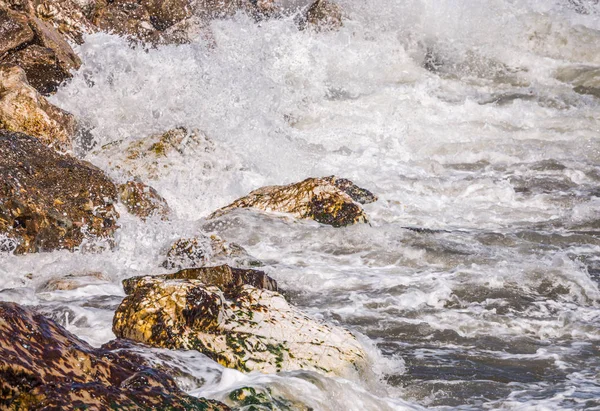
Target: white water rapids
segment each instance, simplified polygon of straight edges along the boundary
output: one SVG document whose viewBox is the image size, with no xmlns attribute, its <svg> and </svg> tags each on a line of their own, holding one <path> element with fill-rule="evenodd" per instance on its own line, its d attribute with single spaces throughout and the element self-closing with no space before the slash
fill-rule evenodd
<svg viewBox="0 0 600 411">
<path fill-rule="evenodd" d="M 179 126 L 202 130 L 216 144 L 213 152 L 182 156 L 155 180 L 145 181 L 165 197 L 177 216 L 171 221 L 140 221 L 122 209 L 116 249 L 98 254 L 58 252 L 20 256 L 0 254 L 0 299 L 36 306 L 80 337 L 98 346 L 114 338 L 111 330 L 113 311 L 124 296 L 120 281 L 134 275 L 159 274 L 166 250 L 175 239 L 212 232 L 241 245 L 266 265 L 263 270 L 276 279 L 290 301 L 317 318 L 346 327 L 359 337 L 370 353 L 373 373 L 356 382 L 309 373 L 247 374 L 227 370 L 198 353 L 149 350 L 145 355 L 181 368 L 180 387 L 193 394 L 223 400 L 236 387 L 270 388 L 274 409 L 351 410 L 419 409 L 423 407 L 474 409 L 600 409 L 600 95 L 581 94 L 581 88 L 600 90 L 600 4 L 591 0 L 339 0 L 347 19 L 339 32 L 298 31 L 293 16 L 257 23 L 244 14 L 210 23 L 212 36 L 204 35 L 190 44 L 145 50 L 110 34 L 91 34 L 77 50 L 84 64 L 50 101 L 76 115 L 97 145 L 83 156 L 121 182 L 127 177 L 111 168 L 99 147 L 120 139 L 135 140 Z M 207 222 L 207 214 L 258 187 L 334 174 L 348 179 L 380 196 L 378 202 L 364 206 L 372 224 L 338 229 L 317 224 L 244 211 Z M 70 291 L 48 291 L 44 286 L 49 279 L 90 272 L 102 273 L 84 286 Z"/>
</svg>

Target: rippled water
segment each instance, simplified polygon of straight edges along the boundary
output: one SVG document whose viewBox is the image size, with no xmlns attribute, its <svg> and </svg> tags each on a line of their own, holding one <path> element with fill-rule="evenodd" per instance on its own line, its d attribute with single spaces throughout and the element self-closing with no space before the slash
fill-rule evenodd
<svg viewBox="0 0 600 411">
<path fill-rule="evenodd" d="M 95 346 L 112 339 L 111 316 L 124 295 L 119 281 L 133 275 L 160 273 L 167 246 L 180 237 L 214 232 L 245 247 L 279 283 L 288 299 L 312 315 L 352 330 L 371 352 L 372 373 L 356 382 L 301 372 L 246 375 L 221 367 L 197 353 L 154 350 L 144 354 L 177 370 L 180 386 L 197 395 L 221 399 L 238 386 L 269 387 L 279 409 L 360 410 L 439 408 L 567 409 L 600 408 L 600 187 L 600 98 L 600 24 L 600 5 L 593 1 L 340 0 L 348 20 L 339 32 L 297 31 L 293 17 L 257 23 L 243 15 L 210 24 L 212 31 L 191 44 L 146 50 L 105 34 L 90 35 L 78 50 L 85 64 L 70 83 L 63 86 L 51 101 L 79 117 L 95 147 L 83 155 L 119 181 L 127 178 L 122 168 L 117 170 L 101 147 L 118 139 L 134 140 L 177 126 L 200 129 L 215 143 L 212 151 L 179 154 L 149 183 L 167 199 L 178 217 L 168 223 L 157 219 L 142 223 L 123 209 L 117 249 L 100 254 L 59 252 L 22 256 L 0 255 L 0 299 L 34 305 Z M 208 222 L 208 213 L 259 186 L 295 182 L 307 177 L 333 174 L 348 178 L 379 195 L 379 202 L 365 206 L 372 224 L 339 229 L 243 210 Z M 67 274 L 102 273 L 82 278 L 83 288 L 53 292 L 46 282 Z"/>
</svg>

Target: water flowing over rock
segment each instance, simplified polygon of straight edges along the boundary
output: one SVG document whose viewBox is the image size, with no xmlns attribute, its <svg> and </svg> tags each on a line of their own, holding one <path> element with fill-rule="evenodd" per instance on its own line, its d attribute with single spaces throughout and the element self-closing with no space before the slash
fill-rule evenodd
<svg viewBox="0 0 600 411">
<path fill-rule="evenodd" d="M 47 251 L 58 249 L 73 249 L 85 242 L 92 241 L 98 238 L 110 240 L 113 233 L 117 227 L 116 221 L 118 217 L 113 205 L 117 198 L 116 188 L 103 172 L 90 164 L 66 155 L 60 155 L 42 144 L 36 139 L 27 135 L 0 130 L 0 232 L 18 241 L 16 253 Z"/>
<path fill-rule="evenodd" d="M 337 179 L 333 176 L 325 178 L 309 178 L 301 182 L 285 186 L 269 186 L 258 189 L 213 213 L 209 218 L 217 217 L 231 210 L 238 208 L 253 208 L 270 212 L 289 213 L 300 219 L 312 219 L 321 223 L 339 227 L 359 223 L 367 223 L 368 219 L 362 208 L 353 197 L 362 202 L 371 202 L 377 199 L 369 191 L 358 187 L 348 180 L 344 179 Z"/>
<path fill-rule="evenodd" d="M 592 95 L 600 99 L 600 68 L 595 66 L 568 66 L 557 71 L 556 78 L 561 81 L 568 83 L 574 86 L 574 91 L 580 94 L 585 94 Z"/>
<path fill-rule="evenodd" d="M 75 132 L 76 124 L 72 115 L 52 105 L 32 87 L 28 83 L 23 69 L 13 65 L 0 65 L 0 127 L 12 131 L 26 133 L 39 139 L 42 143 L 60 150 L 71 150 L 71 137 Z"/>
<path fill-rule="evenodd" d="M 149 179 L 157 179 L 166 173 L 170 172 L 171 168 L 185 163 L 184 158 L 188 156 L 200 157 L 204 154 L 214 152 L 214 143 L 204 134 L 197 130 L 188 130 L 181 127 L 162 133 L 153 135 L 134 141 L 127 141 L 119 140 L 104 145 L 97 153 L 108 159 L 108 164 L 134 178 Z"/>
<path fill-rule="evenodd" d="M 168 276 L 140 277 L 124 281 L 124 286 L 128 295 L 118 309 L 114 317 L 113 330 L 117 336 L 159 347 L 175 349 L 196 349 L 225 366 L 245 371 L 273 372 L 304 369 L 355 378 L 365 364 L 366 354 L 354 336 L 345 330 L 318 322 L 288 304 L 280 294 L 274 291 L 276 284 L 261 272 L 250 270 L 237 270 L 226 267 L 217 267 L 182 271 Z"/>
<path fill-rule="evenodd" d="M 48 409 L 112 409 L 129 410 L 154 409 L 229 410 L 225 405 L 212 401 L 190 397 L 178 389 L 174 381 L 164 373 L 136 361 L 131 355 L 94 348 L 79 339 L 51 320 L 30 310 L 13 303 L 0 303 L 0 404 L 0 408 L 29 410 Z"/>
<path fill-rule="evenodd" d="M 201 267 L 208 265 L 225 264 L 233 265 L 237 267 L 257 267 L 262 265 L 262 263 L 248 254 L 244 248 L 234 243 L 228 243 L 218 236 L 212 234 L 210 237 L 201 235 L 191 238 L 183 238 L 176 241 L 169 249 L 167 253 L 166 260 L 162 263 L 163 267 L 170 269 L 176 268 L 177 269 Z"/>
<path fill-rule="evenodd" d="M 153 215 L 157 215 L 165 219 L 172 213 L 165 199 L 159 195 L 155 189 L 140 182 L 130 181 L 118 186 L 118 194 L 120 202 L 124 204 L 130 213 L 139 217 L 144 220 Z"/>
</svg>

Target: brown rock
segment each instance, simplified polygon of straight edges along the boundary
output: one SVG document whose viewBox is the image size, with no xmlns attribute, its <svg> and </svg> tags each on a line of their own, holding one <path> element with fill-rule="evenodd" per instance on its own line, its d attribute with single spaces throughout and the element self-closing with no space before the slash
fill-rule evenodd
<svg viewBox="0 0 600 411">
<path fill-rule="evenodd" d="M 37 45 L 32 45 L 24 49 L 12 53 L 4 60 L 6 63 L 18 65 L 25 71 L 29 84 L 41 93 L 47 95 L 55 92 L 60 84 L 66 79 L 71 78 L 71 74 L 63 68 L 53 50 L 48 48 Z"/>
<path fill-rule="evenodd" d="M 27 17 L 20 13 L 18 13 L 3 7 L 0 4 L 0 60 L 5 53 L 33 40 L 34 34 L 28 23 Z"/>
<path fill-rule="evenodd" d="M 276 212 L 289 213 L 298 218 L 307 219 L 312 219 L 321 223 L 339 227 L 362 222 L 369 222 L 360 205 L 348 194 L 335 185 L 336 177 L 328 177 L 326 178 L 309 178 L 299 183 L 282 186 L 271 186 L 261 188 L 252 192 L 248 195 L 221 209 L 212 214 L 209 218 L 217 217 L 231 210 L 238 208 L 253 208 L 269 212 Z M 359 190 L 374 197 L 368 190 L 361 189 L 343 178 L 341 186 L 356 187 L 352 190 L 354 197 Z"/>
<path fill-rule="evenodd" d="M 15 253 L 22 253 L 77 248 L 84 240 L 105 239 L 111 244 L 112 235 L 116 228 L 118 215 L 113 205 L 116 200 L 116 188 L 103 172 L 90 164 L 66 155 L 60 155 L 42 144 L 36 139 L 27 135 L 0 130 L 0 202 L 0 232 L 19 241 Z"/>
<path fill-rule="evenodd" d="M 172 213 L 165 199 L 159 195 L 157 191 L 153 188 L 140 182 L 130 181 L 118 186 L 118 194 L 120 202 L 124 204 L 130 213 L 139 217 L 144 220 L 153 215 L 158 215 L 165 219 Z"/>
<path fill-rule="evenodd" d="M 319 31 L 320 30 L 333 30 L 338 29 L 343 25 L 341 8 L 337 4 L 327 0 L 316 0 L 307 10 L 300 23 L 300 28 L 303 29 L 307 27 L 312 27 Z"/>
<path fill-rule="evenodd" d="M 81 61 L 68 43 L 56 29 L 50 24 L 34 16 L 31 16 L 30 21 L 38 41 L 41 46 L 51 49 L 56 55 L 58 61 L 61 67 L 66 72 L 72 69 L 77 69 L 81 66 Z"/>
<path fill-rule="evenodd" d="M 71 150 L 71 139 L 75 132 L 76 124 L 72 115 L 52 105 L 32 87 L 28 84 L 25 73 L 22 68 L 12 65 L 0 65 L 0 127 L 12 131 L 25 133 L 37 138 L 45 144 L 60 150 Z"/>
<path fill-rule="evenodd" d="M 224 410 L 230 409 L 219 402 L 191 397 L 179 390 L 173 380 L 165 374 L 144 364 L 140 358 L 127 354 L 94 348 L 79 339 L 54 322 L 33 311 L 12 303 L 0 303 L 0 402 L 0 408 L 5 409 L 39 410 L 44 409 L 89 409 L 100 410 L 111 409 L 130 410 L 153 409 Z"/>
<path fill-rule="evenodd" d="M 233 268 L 227 265 L 222 266 L 185 269 L 172 274 L 157 275 L 152 277 L 144 276 L 133 277 L 123 281 L 124 289 L 127 295 L 134 293 L 136 288 L 145 284 L 148 278 L 159 280 L 198 280 L 204 284 L 218 287 L 223 291 L 228 294 L 234 293 L 236 289 L 244 285 L 249 285 L 260 289 L 264 289 L 272 291 L 277 291 L 278 287 L 276 281 L 266 275 L 263 271 L 248 269 L 241 269 Z"/>
<path fill-rule="evenodd" d="M 258 371 L 268 373 L 303 369 L 354 378 L 366 367 L 366 355 L 362 347 L 351 333 L 338 327 L 333 327 L 310 318 L 294 307 L 289 305 L 279 293 L 245 284 L 237 286 L 239 282 L 247 282 L 248 278 L 235 281 L 228 273 L 186 270 L 169 278 L 164 276 L 139 278 L 126 285 L 127 296 L 117 310 L 113 322 L 113 331 L 118 336 L 158 347 L 177 349 L 196 349 L 225 366 L 245 371 Z M 215 285 L 208 285 L 213 282 L 222 282 L 221 288 Z"/>
<path fill-rule="evenodd" d="M 78 44 L 83 43 L 83 33 L 92 33 L 97 30 L 88 19 L 94 11 L 96 6 L 96 0 L 30 0 L 30 13 L 50 24 L 67 39 Z"/>
</svg>

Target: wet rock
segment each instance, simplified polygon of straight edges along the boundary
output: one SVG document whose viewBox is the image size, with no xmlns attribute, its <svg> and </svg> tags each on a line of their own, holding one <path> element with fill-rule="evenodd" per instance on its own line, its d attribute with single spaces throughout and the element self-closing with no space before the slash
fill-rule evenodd
<svg viewBox="0 0 600 411">
<path fill-rule="evenodd" d="M 27 17 L 21 14 L 4 7 L 0 3 L 0 58 L 7 52 L 16 48 L 33 40 L 34 36 L 34 32 L 29 25 Z"/>
<path fill-rule="evenodd" d="M 153 188 L 140 182 L 130 181 L 118 186 L 118 193 L 119 201 L 125 205 L 130 213 L 139 217 L 144 220 L 153 215 L 157 215 L 165 219 L 172 213 L 165 199 L 159 195 L 157 191 Z"/>
<path fill-rule="evenodd" d="M 97 240 L 106 240 L 110 245 L 113 232 L 116 231 L 118 215 L 113 206 L 117 196 L 115 186 L 102 171 L 90 164 L 66 155 L 60 155 L 33 138 L 24 134 L 0 130 L 0 213 L 0 232 L 16 240 L 19 244 L 14 253 L 23 253 L 67 249 L 72 250 L 85 242 L 85 246 Z"/>
<path fill-rule="evenodd" d="M 36 17 L 49 23 L 64 36 L 64 38 L 78 44 L 83 43 L 83 34 L 96 32 L 97 30 L 89 20 L 92 15 L 98 2 L 95 0 L 32 0 L 29 5 Z"/>
<path fill-rule="evenodd" d="M 209 218 L 217 217 L 231 210 L 238 208 L 255 208 L 263 211 L 289 213 L 300 219 L 312 219 L 321 223 L 339 227 L 368 221 L 367 217 L 362 208 L 352 197 L 368 202 L 377 199 L 371 193 L 356 186 L 348 180 L 331 177 L 325 178 L 309 178 L 299 183 L 283 186 L 270 186 L 258 189 L 231 204 L 216 211 Z M 335 181 L 346 190 L 350 192 L 352 196 L 336 186 Z"/>
<path fill-rule="evenodd" d="M 572 85 L 574 91 L 580 94 L 585 94 L 594 96 L 600 99 L 600 68 L 593 66 L 572 66 L 559 69 L 556 73 L 556 78 L 561 81 Z"/>
<path fill-rule="evenodd" d="M 71 150 L 71 140 L 76 128 L 74 117 L 70 114 L 52 105 L 32 87 L 28 84 L 25 73 L 22 68 L 12 65 L 0 65 L 0 127 L 12 131 L 25 133 L 35 137 L 45 144 L 60 150 Z"/>
<path fill-rule="evenodd" d="M 35 312 L 13 303 L 0 303 L 0 402 L 0 408 L 29 410 L 48 409 L 116 409 L 125 410 L 158 409 L 228 410 L 225 405 L 212 401 L 191 397 L 179 390 L 173 380 L 162 372 L 135 361 L 135 357 L 92 347 L 79 339 L 54 322 Z"/>
<path fill-rule="evenodd" d="M 153 135 L 134 141 L 116 141 L 105 145 L 95 153 L 107 158 L 109 165 L 134 178 L 149 179 L 156 179 L 169 172 L 173 167 L 184 163 L 186 156 L 192 156 L 196 158 L 204 154 L 214 152 L 214 143 L 204 134 L 197 130 L 191 130 L 181 127 L 162 133 Z"/>
<path fill-rule="evenodd" d="M 169 269 L 178 269 L 200 267 L 208 265 L 227 264 L 239 267 L 260 267 L 262 263 L 249 255 L 244 248 L 234 243 L 228 243 L 218 236 L 214 235 L 210 236 L 198 236 L 191 238 L 183 238 L 176 241 L 170 248 L 167 253 L 167 257 L 162 266 Z"/>
<path fill-rule="evenodd" d="M 57 278 L 53 278 L 49 280 L 40 287 L 36 292 L 42 292 L 65 291 L 73 290 L 93 284 L 107 283 L 111 279 L 99 272 L 90 272 L 92 273 L 69 274 L 65 276 Z"/>
<path fill-rule="evenodd" d="M 341 178 L 334 176 L 324 177 L 324 180 L 328 181 L 339 189 L 347 194 L 355 201 L 361 204 L 367 204 L 371 203 L 376 202 L 378 198 L 372 193 L 368 190 L 357 186 L 351 181 L 347 179 Z"/>
<path fill-rule="evenodd" d="M 217 286 L 220 290 L 229 295 L 233 295 L 240 286 L 249 285 L 256 288 L 277 291 L 278 289 L 276 281 L 266 275 L 263 271 L 248 269 L 239 269 L 231 267 L 227 265 L 222 266 L 193 268 L 181 270 L 176 273 L 152 276 L 140 276 L 127 279 L 123 281 L 123 286 L 126 294 L 131 294 L 135 292 L 137 288 L 142 287 L 146 284 L 149 279 L 156 280 L 196 280 L 201 282 L 206 285 Z"/>
<path fill-rule="evenodd" d="M 196 270 L 185 270 L 186 274 L 192 272 L 194 276 L 178 274 L 170 279 L 163 276 L 138 278 L 125 284 L 128 295 L 117 310 L 113 321 L 113 330 L 118 337 L 130 339 L 157 347 L 176 349 L 196 349 L 225 366 L 245 371 L 259 371 L 267 373 L 302 369 L 355 378 L 365 365 L 366 355 L 354 336 L 345 330 L 318 322 L 288 304 L 278 292 L 246 285 L 231 288 L 228 284 L 238 284 L 219 279 L 223 286 L 212 285 L 213 276 L 218 279 L 220 274 L 216 274 L 207 269 L 199 269 L 203 274 L 194 279 Z"/>
<path fill-rule="evenodd" d="M 25 71 L 27 79 L 30 85 L 43 94 L 50 94 L 55 92 L 60 84 L 66 79 L 71 77 L 69 72 L 64 70 L 59 61 L 56 55 L 51 49 L 36 45 L 32 45 L 24 49 L 12 53 L 5 59 L 5 63 L 17 65 Z"/>
<path fill-rule="evenodd" d="M 61 33 L 50 23 L 38 17 L 37 10 L 46 10 L 46 3 L 38 4 L 36 9 L 35 2 L 24 2 L 12 5 L 13 9 L 8 8 L 6 3 L 0 2 L 0 56 L 0 62 L 7 64 L 17 64 L 25 70 L 31 85 L 44 94 L 53 93 L 61 82 L 72 77 L 71 71 L 79 68 L 81 62 Z"/>
<path fill-rule="evenodd" d="M 340 6 L 333 2 L 326 0 L 316 0 L 306 11 L 299 22 L 299 28 L 304 29 L 311 27 L 319 31 L 322 30 L 337 30 L 343 26 L 343 20 Z"/>
</svg>

